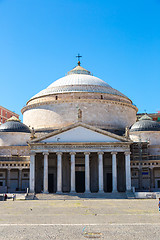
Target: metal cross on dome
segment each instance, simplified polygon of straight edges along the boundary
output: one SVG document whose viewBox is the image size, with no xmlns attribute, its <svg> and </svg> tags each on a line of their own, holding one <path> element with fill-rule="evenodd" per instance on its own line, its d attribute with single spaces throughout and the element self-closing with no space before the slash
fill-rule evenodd
<svg viewBox="0 0 160 240">
<path fill-rule="evenodd" d="M 82 57 L 78 52 L 78 55 L 76 56 L 78 59 L 78 64 L 80 67 L 80 58 Z"/>
</svg>

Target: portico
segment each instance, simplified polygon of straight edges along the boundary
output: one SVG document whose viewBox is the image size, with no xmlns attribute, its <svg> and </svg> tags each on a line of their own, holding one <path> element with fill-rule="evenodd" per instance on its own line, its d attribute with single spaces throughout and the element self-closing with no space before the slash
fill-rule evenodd
<svg viewBox="0 0 160 240">
<path fill-rule="evenodd" d="M 49 175 L 54 174 L 53 181 L 54 186 L 52 192 L 62 193 L 67 192 L 75 193 L 76 191 L 88 193 L 93 192 L 98 192 L 100 193 L 114 191 L 112 192 L 131 190 L 130 159 L 130 143 L 125 139 L 116 135 L 100 130 L 96 132 L 96 137 L 100 137 L 100 133 L 104 137 L 103 133 L 109 142 L 98 142 L 91 137 L 91 129 L 93 134 L 95 132 L 95 128 L 84 126 L 84 124 L 80 124 L 77 126 L 73 126 L 64 130 L 61 130 L 61 137 L 59 132 L 56 134 L 50 134 L 44 139 L 37 139 L 30 142 L 31 147 L 30 166 L 31 169 L 30 174 L 30 192 L 41 192 L 46 193 L 50 192 L 48 188 L 52 184 L 49 179 Z M 59 137 L 63 138 L 66 133 L 71 137 L 73 129 L 81 127 L 83 126 L 83 132 L 90 133 L 89 137 L 90 141 L 80 142 L 77 136 L 73 135 L 73 137 L 70 141 L 58 143 L 53 140 Z M 76 180 L 79 175 L 79 181 Z M 77 138 L 76 142 L 73 138 Z M 84 185 L 80 189 L 80 185 Z M 37 183 L 42 186 L 37 186 Z"/>
</svg>

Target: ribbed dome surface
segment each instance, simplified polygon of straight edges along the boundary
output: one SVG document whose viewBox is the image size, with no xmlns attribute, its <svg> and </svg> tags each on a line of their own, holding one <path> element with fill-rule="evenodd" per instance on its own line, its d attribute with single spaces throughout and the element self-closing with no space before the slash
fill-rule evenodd
<svg viewBox="0 0 160 240">
<path fill-rule="evenodd" d="M 45 89 L 41 91 L 37 94 L 30 99 L 32 99 L 36 98 L 53 94 L 63 93 L 72 92 L 79 92 L 106 93 L 121 96 L 126 98 L 126 96 L 120 92 L 115 89 L 114 89 L 108 84 L 104 81 L 96 77 L 91 75 L 90 72 L 80 66 L 77 66 L 77 67 L 70 71 L 66 76 L 59 79 L 54 82 Z"/>
<path fill-rule="evenodd" d="M 29 128 L 24 124 L 17 120 L 18 121 L 14 120 L 9 120 L 11 121 L 8 121 L 0 126 L 0 132 L 22 132 L 29 133 L 31 132 Z"/>
<path fill-rule="evenodd" d="M 139 131 L 160 131 L 160 124 L 158 122 L 154 121 L 148 116 L 146 114 L 140 118 L 139 121 L 138 121 L 134 124 L 132 126 L 130 130 L 130 132 Z"/>
<path fill-rule="evenodd" d="M 107 83 L 100 79 L 94 76 L 82 74 L 71 74 L 73 75 L 68 75 L 59 79 L 51 84 L 51 85 L 48 86 L 48 88 L 56 87 L 60 86 L 64 86 L 69 85 L 69 86 L 76 85 L 92 85 L 106 87 L 110 87 Z"/>
</svg>

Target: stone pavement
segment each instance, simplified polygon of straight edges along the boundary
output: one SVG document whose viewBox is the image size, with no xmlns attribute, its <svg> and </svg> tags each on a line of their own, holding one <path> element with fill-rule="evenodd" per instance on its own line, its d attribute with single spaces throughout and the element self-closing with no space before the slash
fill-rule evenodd
<svg viewBox="0 0 160 240">
<path fill-rule="evenodd" d="M 0 240 L 21 239 L 29 240 L 30 239 L 74 239 L 107 239 L 111 240 L 124 239 L 149 239 L 156 240 L 160 239 L 160 214 L 158 210 L 158 199 L 141 200 L 133 199 L 130 200 L 126 199 L 89 199 L 67 200 L 48 200 L 12 201 L 0 202 Z"/>
</svg>

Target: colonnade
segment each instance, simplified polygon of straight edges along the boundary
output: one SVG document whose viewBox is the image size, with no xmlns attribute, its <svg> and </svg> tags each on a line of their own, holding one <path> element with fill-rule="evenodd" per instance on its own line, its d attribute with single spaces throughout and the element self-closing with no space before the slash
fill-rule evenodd
<svg viewBox="0 0 160 240">
<path fill-rule="evenodd" d="M 104 152 L 98 152 L 98 182 L 99 192 L 102 193 L 104 192 L 103 169 L 103 156 Z M 57 157 L 57 193 L 62 193 L 62 152 L 58 152 L 56 153 Z M 84 152 L 85 158 L 85 193 L 89 193 L 90 191 L 90 152 Z M 112 192 L 117 192 L 117 152 L 111 152 L 112 156 Z M 30 156 L 30 192 L 35 192 L 35 157 L 36 153 L 31 151 Z M 44 150 L 43 154 L 44 158 L 43 181 L 43 193 L 48 193 L 48 158 L 49 152 Z M 130 163 L 130 152 L 124 152 L 125 156 L 125 167 L 126 187 L 126 191 L 130 191 L 131 189 L 131 184 Z M 71 168 L 71 182 L 70 186 L 71 186 L 70 192 L 72 193 L 76 192 L 75 181 L 75 166 L 76 152 L 70 152 Z"/>
<path fill-rule="evenodd" d="M 19 169 L 13 168 L 15 169 L 8 168 L 7 171 L 7 186 L 9 190 L 11 186 L 11 170 L 18 170 L 18 185 L 17 186 L 20 192 L 22 189 L 22 168 L 17 168 Z"/>
</svg>

